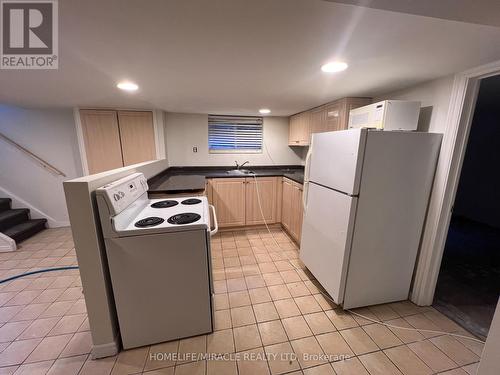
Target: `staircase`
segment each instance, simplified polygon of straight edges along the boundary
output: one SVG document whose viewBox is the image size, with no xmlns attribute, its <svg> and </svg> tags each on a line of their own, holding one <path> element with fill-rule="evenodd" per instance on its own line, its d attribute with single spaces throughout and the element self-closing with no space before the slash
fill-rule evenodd
<svg viewBox="0 0 500 375">
<path fill-rule="evenodd" d="M 47 219 L 30 219 L 30 209 L 11 209 L 11 198 L 0 198 L 0 232 L 13 239 L 17 243 L 18 243 L 32 236 L 46 228 Z"/>
</svg>

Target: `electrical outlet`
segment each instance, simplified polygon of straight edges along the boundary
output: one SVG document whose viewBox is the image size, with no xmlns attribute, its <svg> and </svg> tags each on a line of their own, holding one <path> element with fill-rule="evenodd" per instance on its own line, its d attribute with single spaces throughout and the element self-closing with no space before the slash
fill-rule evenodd
<svg viewBox="0 0 500 375">
<path fill-rule="evenodd" d="M 193 153 L 197 153 L 198 150 L 196 146 L 195 145 L 192 149 Z"/>
</svg>

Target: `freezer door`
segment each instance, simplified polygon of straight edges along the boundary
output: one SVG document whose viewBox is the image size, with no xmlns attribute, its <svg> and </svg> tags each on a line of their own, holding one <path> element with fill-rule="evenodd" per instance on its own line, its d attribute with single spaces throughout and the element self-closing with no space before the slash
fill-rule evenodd
<svg viewBox="0 0 500 375">
<path fill-rule="evenodd" d="M 365 129 L 353 129 L 349 130 L 329 132 L 312 134 L 312 149 L 308 180 L 316 183 L 350 195 L 357 195 L 359 192 L 359 186 L 363 156 L 367 130 Z"/>
<path fill-rule="evenodd" d="M 357 198 L 321 186 L 314 183 L 310 183 L 308 195 L 308 203 L 303 222 L 300 252 L 300 258 L 309 270 L 326 290 L 336 303 L 341 304 L 343 300 L 345 282 L 349 257 Z"/>
</svg>

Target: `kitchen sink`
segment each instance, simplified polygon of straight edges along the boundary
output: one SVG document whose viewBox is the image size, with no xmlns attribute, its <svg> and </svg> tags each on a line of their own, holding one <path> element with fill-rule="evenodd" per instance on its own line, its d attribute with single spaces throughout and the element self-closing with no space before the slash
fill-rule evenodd
<svg viewBox="0 0 500 375">
<path fill-rule="evenodd" d="M 234 175 L 246 175 L 253 174 L 254 172 L 250 170 L 244 169 L 232 169 L 234 170 L 230 170 L 226 171 L 227 174 Z"/>
</svg>

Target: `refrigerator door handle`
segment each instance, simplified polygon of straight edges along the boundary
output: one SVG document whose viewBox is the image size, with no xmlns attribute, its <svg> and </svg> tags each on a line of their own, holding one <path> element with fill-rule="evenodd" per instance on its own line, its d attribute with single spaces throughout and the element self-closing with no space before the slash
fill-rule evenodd
<svg viewBox="0 0 500 375">
<path fill-rule="evenodd" d="M 310 161 L 312 153 L 312 145 L 311 145 L 306 156 L 305 164 L 304 177 L 304 185 L 302 197 L 303 209 L 306 210 L 307 202 L 307 198 L 309 183 L 309 175 Z"/>
<path fill-rule="evenodd" d="M 307 153 L 305 161 L 304 176 L 304 182 L 308 182 L 309 181 L 310 165 L 310 161 L 312 153 L 312 147 L 310 147 Z"/>
<path fill-rule="evenodd" d="M 304 213 L 306 211 L 307 203 L 307 196 L 309 188 L 309 183 L 308 181 L 306 182 L 305 180 L 304 184 L 302 196 L 302 201 Z"/>
</svg>

